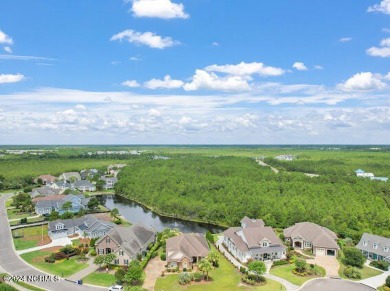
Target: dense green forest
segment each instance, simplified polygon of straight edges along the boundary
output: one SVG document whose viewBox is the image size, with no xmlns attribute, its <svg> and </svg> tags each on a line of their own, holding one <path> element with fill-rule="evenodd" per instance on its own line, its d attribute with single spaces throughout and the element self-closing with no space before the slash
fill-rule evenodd
<svg viewBox="0 0 390 291">
<path fill-rule="evenodd" d="M 172 155 L 170 160 L 156 160 L 146 157 L 132 160 L 129 166 L 121 172 L 119 182 L 116 186 L 117 193 L 147 205 L 157 212 L 178 217 L 231 226 L 237 225 L 243 216 L 263 218 L 267 225 L 275 227 L 286 227 L 300 221 L 311 221 L 328 227 L 343 236 L 347 236 L 357 239 L 365 231 L 390 237 L 390 189 L 388 183 L 368 180 L 350 175 L 323 175 L 319 177 L 311 178 L 299 173 L 284 171 L 276 174 L 266 167 L 261 167 L 252 158 L 227 156 L 211 157 L 189 154 L 187 155 Z M 337 168 L 337 164 L 326 163 L 328 168 Z"/>
</svg>

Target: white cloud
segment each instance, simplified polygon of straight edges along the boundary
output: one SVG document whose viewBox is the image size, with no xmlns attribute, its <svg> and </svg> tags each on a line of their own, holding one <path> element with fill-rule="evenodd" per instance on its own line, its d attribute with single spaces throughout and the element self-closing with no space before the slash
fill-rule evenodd
<svg viewBox="0 0 390 291">
<path fill-rule="evenodd" d="M 160 117 L 161 115 L 160 111 L 157 110 L 153 108 L 151 109 L 149 109 L 148 112 L 149 116 L 154 117 Z"/>
<path fill-rule="evenodd" d="M 213 42 L 212 45 L 215 46 L 219 46 L 219 43 L 217 42 Z"/>
<path fill-rule="evenodd" d="M 266 66 L 262 63 L 255 62 L 249 63 L 242 62 L 235 65 L 210 65 L 205 68 L 206 71 L 215 72 L 226 73 L 232 75 L 241 76 L 257 74 L 261 76 L 278 76 L 283 74 L 286 72 L 282 69 L 276 67 Z"/>
<path fill-rule="evenodd" d="M 120 84 L 127 87 L 129 87 L 133 88 L 140 87 L 140 84 L 135 80 L 128 80 L 123 82 Z"/>
<path fill-rule="evenodd" d="M 323 66 L 319 65 L 315 65 L 314 68 L 317 70 L 323 70 Z"/>
<path fill-rule="evenodd" d="M 344 38 L 340 38 L 339 41 L 340 42 L 342 42 L 343 43 L 352 41 L 352 37 L 342 37 Z"/>
<path fill-rule="evenodd" d="M 184 10 L 184 5 L 181 3 L 174 3 L 170 0 L 133 0 L 132 11 L 134 16 L 139 17 L 146 17 L 167 19 L 178 18 L 186 19 L 190 17 Z"/>
<path fill-rule="evenodd" d="M 390 0 L 382 0 L 381 2 L 372 6 L 369 6 L 368 11 L 369 12 L 380 12 L 386 14 L 390 14 Z"/>
<path fill-rule="evenodd" d="M 55 61 L 56 59 L 44 57 L 34 56 L 30 56 L 14 55 L 10 55 L 0 54 L 0 59 L 9 60 L 18 60 L 23 61 L 38 60 Z"/>
<path fill-rule="evenodd" d="M 344 83 L 338 85 L 338 88 L 345 91 L 365 91 L 384 89 L 387 85 L 380 80 L 381 77 L 370 72 L 362 72 L 356 74 L 350 78 Z"/>
<path fill-rule="evenodd" d="M 118 61 L 111 61 L 111 65 L 115 65 L 114 66 L 119 64 L 122 62 Z"/>
<path fill-rule="evenodd" d="M 3 48 L 4 50 L 5 51 L 8 53 L 12 53 L 12 48 L 8 46 L 6 46 Z"/>
<path fill-rule="evenodd" d="M 20 74 L 0 74 L 0 84 L 10 83 L 14 83 L 22 81 L 25 78 L 24 75 Z"/>
<path fill-rule="evenodd" d="M 382 57 L 387 58 L 385 57 L 390 57 L 390 38 L 385 38 L 387 39 L 383 39 L 380 44 L 380 47 L 372 47 L 366 50 L 367 54 L 371 56 Z"/>
<path fill-rule="evenodd" d="M 308 69 L 303 62 L 296 62 L 291 66 L 297 70 L 301 71 L 308 70 Z"/>
<path fill-rule="evenodd" d="M 170 89 L 179 88 L 183 86 L 184 84 L 184 82 L 180 80 L 174 80 L 168 75 L 166 75 L 163 80 L 157 79 L 152 79 L 144 83 L 144 87 L 148 88 L 149 89 L 156 89 L 161 88 Z"/>
<path fill-rule="evenodd" d="M 121 41 L 126 40 L 131 43 L 133 43 L 141 45 L 145 45 L 154 48 L 162 49 L 170 47 L 180 43 L 175 41 L 170 37 L 162 37 L 151 32 L 145 32 L 143 33 L 134 31 L 134 30 L 129 29 L 121 32 L 111 37 L 111 41 L 117 40 Z"/>
<path fill-rule="evenodd" d="M 84 111 L 85 109 L 86 111 L 86 107 L 84 105 L 80 104 L 79 104 L 75 106 L 75 109 Z"/>
<path fill-rule="evenodd" d="M 134 56 L 132 57 L 130 57 L 129 60 L 132 61 L 141 61 L 142 59 L 138 57 Z"/>
<path fill-rule="evenodd" d="M 0 29 L 0 44 L 12 45 L 13 43 L 13 41 L 11 37 L 10 37 L 2 31 Z"/>
<path fill-rule="evenodd" d="M 192 91 L 202 89 L 212 90 L 231 91 L 245 91 L 250 90 L 250 86 L 245 78 L 241 76 L 234 76 L 218 77 L 215 73 L 197 69 L 193 77 L 191 82 L 184 85 L 184 90 L 188 91 Z"/>
<path fill-rule="evenodd" d="M 386 33 L 390 33 L 390 28 L 382 28 L 382 32 Z"/>
</svg>

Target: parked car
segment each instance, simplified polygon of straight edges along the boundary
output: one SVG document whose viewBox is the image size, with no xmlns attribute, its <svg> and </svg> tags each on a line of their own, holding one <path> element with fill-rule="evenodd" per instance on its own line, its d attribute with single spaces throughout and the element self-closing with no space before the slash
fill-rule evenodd
<svg viewBox="0 0 390 291">
<path fill-rule="evenodd" d="M 111 291 L 121 291 L 125 290 L 123 288 L 123 286 L 119 285 L 113 285 L 111 286 L 110 286 L 108 290 Z"/>
</svg>

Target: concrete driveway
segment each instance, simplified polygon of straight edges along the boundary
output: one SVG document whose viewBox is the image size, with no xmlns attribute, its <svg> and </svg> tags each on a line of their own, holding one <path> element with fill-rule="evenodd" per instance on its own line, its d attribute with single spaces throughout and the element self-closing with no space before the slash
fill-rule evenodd
<svg viewBox="0 0 390 291">
<path fill-rule="evenodd" d="M 165 270 L 166 261 L 162 261 L 159 256 L 157 256 L 149 261 L 145 269 L 145 272 L 146 276 L 142 287 L 148 290 L 153 291 L 157 279 L 161 276 L 161 272 Z"/>
<path fill-rule="evenodd" d="M 336 257 L 332 256 L 317 256 L 313 259 L 311 259 L 307 260 L 307 263 L 311 264 L 315 264 L 320 266 L 324 268 L 326 271 L 326 276 L 328 277 L 335 278 L 339 278 L 338 271 L 340 266 L 338 261 L 337 261 Z"/>
<path fill-rule="evenodd" d="M 345 290 L 362 291 L 372 291 L 377 290 L 359 283 L 345 280 L 337 279 L 315 279 L 310 281 L 309 281 L 300 288 L 299 291 L 341 291 Z"/>
</svg>

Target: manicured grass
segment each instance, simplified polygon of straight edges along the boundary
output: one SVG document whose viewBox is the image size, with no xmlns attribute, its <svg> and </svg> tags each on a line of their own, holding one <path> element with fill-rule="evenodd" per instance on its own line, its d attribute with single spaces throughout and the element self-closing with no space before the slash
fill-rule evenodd
<svg viewBox="0 0 390 291">
<path fill-rule="evenodd" d="M 241 284 L 241 276 L 237 269 L 232 266 L 222 255 L 220 255 L 219 268 L 213 269 L 209 274 L 209 282 L 196 283 L 192 282 L 192 284 L 183 286 L 178 283 L 178 274 L 173 275 L 168 273 L 165 277 L 161 277 L 156 280 L 155 291 L 171 291 L 180 290 L 203 291 L 225 290 L 228 291 L 251 290 L 266 291 L 285 290 L 284 286 L 277 282 L 267 279 L 267 284 L 263 286 L 247 286 Z"/>
<path fill-rule="evenodd" d="M 303 284 L 305 282 L 309 280 L 320 276 L 301 276 L 297 275 L 292 272 L 296 265 L 292 264 L 288 264 L 290 265 L 284 265 L 271 268 L 270 273 L 274 275 L 282 278 L 294 284 L 299 286 Z M 325 275 L 326 271 L 321 267 L 317 266 L 322 272 L 322 277 Z"/>
<path fill-rule="evenodd" d="M 20 210 L 15 208 L 13 209 L 7 209 L 8 220 L 9 219 L 19 219 L 31 216 L 35 216 L 36 214 L 37 213 L 29 212 L 20 212 Z"/>
<path fill-rule="evenodd" d="M 54 263 L 45 263 L 44 258 L 48 256 L 53 252 L 44 249 L 27 253 L 21 255 L 21 258 L 25 260 L 26 262 L 43 271 L 59 276 L 68 277 L 80 271 L 89 265 L 85 263 L 81 263 L 77 262 L 76 257 L 73 257 L 68 260 L 57 261 Z"/>
<path fill-rule="evenodd" d="M 115 277 L 113 274 L 102 272 L 96 271 L 83 278 L 83 283 L 88 284 L 106 287 L 108 287 L 112 285 L 116 282 Z"/>
<path fill-rule="evenodd" d="M 37 222 L 41 222 L 45 220 L 45 218 L 43 217 L 35 217 L 33 218 L 29 218 L 26 220 L 30 223 Z M 20 225 L 20 220 L 9 221 L 10 226 L 13 226 Z"/>
<path fill-rule="evenodd" d="M 74 239 L 76 240 L 72 240 L 72 244 L 73 246 L 77 246 L 80 245 L 80 239 Z"/>
<path fill-rule="evenodd" d="M 339 276 L 344 279 L 347 279 L 356 281 L 368 278 L 382 274 L 383 272 L 380 271 L 366 266 L 363 266 L 363 268 L 359 270 L 361 274 L 361 279 L 351 279 L 347 277 L 344 275 L 344 271 L 347 266 L 344 264 L 342 258 L 344 257 L 339 257 L 338 259 L 340 266 L 339 270 L 338 271 Z"/>
<path fill-rule="evenodd" d="M 12 198 L 8 198 L 10 199 L 7 199 L 5 204 L 6 208 L 12 207 L 11 203 L 12 204 L 13 203 L 13 199 Z"/>
<path fill-rule="evenodd" d="M 51 242 L 51 240 L 48 236 L 47 229 L 47 225 L 42 225 L 44 226 L 38 226 L 28 227 L 17 229 L 12 231 L 13 236 L 17 236 L 22 235 L 22 237 L 18 238 L 13 238 L 16 251 L 17 250 L 22 250 L 42 245 L 42 240 L 44 245 Z"/>
</svg>

